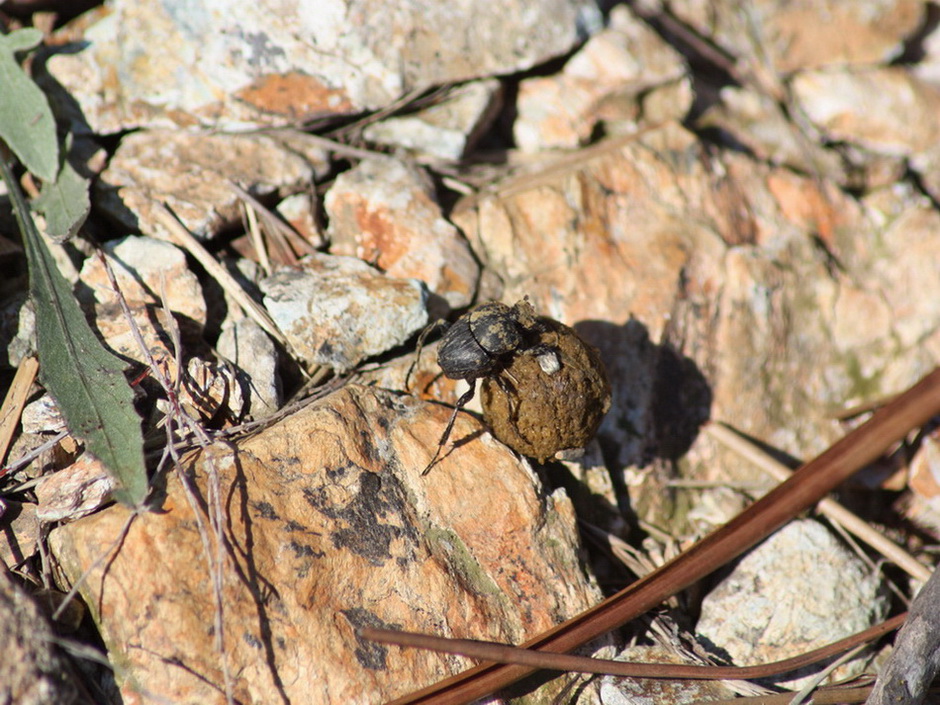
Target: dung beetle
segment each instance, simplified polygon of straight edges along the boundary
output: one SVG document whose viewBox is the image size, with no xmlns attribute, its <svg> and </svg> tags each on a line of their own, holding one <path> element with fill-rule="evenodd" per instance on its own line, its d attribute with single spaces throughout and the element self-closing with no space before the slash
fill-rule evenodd
<svg viewBox="0 0 940 705">
<path fill-rule="evenodd" d="M 449 379 L 462 379 L 470 383 L 470 389 L 457 400 L 453 413 L 441 437 L 435 454 L 421 474 L 426 474 L 435 463 L 452 430 L 457 414 L 475 395 L 477 379 L 497 375 L 515 354 L 531 351 L 536 354 L 549 356 L 550 364 L 557 360 L 557 355 L 552 359 L 552 352 L 543 350 L 543 346 L 533 344 L 542 328 L 533 307 L 526 298 L 511 306 L 493 301 L 479 305 L 459 318 L 445 333 L 438 351 L 438 364 Z"/>
<path fill-rule="evenodd" d="M 524 344 L 524 331 L 520 322 L 519 304 L 513 307 L 494 301 L 480 305 L 457 320 L 445 334 L 438 352 L 438 363 L 445 375 L 452 379 L 463 379 L 469 381 L 492 374 L 505 356 L 515 352 Z"/>
</svg>

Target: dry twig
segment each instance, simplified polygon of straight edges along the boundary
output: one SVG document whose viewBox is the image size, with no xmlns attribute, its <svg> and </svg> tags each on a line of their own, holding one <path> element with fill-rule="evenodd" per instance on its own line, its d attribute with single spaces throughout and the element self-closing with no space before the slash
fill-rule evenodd
<svg viewBox="0 0 940 705">
<path fill-rule="evenodd" d="M 827 497 L 821 500 L 816 507 L 819 512 L 863 541 L 900 567 L 913 577 L 923 582 L 929 579 L 931 571 L 920 563 L 910 554 L 879 532 L 874 529 L 865 521 L 845 508 L 833 499 Z M 793 474 L 791 470 L 761 450 L 727 425 L 713 423 L 705 427 L 709 435 L 749 460 L 782 483 Z"/>
</svg>

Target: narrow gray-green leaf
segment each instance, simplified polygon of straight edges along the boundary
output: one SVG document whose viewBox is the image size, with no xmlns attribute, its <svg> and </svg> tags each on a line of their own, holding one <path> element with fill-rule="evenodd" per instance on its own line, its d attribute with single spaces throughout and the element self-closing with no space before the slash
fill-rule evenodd
<svg viewBox="0 0 940 705">
<path fill-rule="evenodd" d="M 15 53 L 36 47 L 42 38 L 42 33 L 32 27 L 15 31 L 5 35 L 0 35 L 0 136 L 28 170 L 46 181 L 54 180 L 59 168 L 59 149 L 54 118 L 45 94 L 22 69 L 17 60 Z"/>
<path fill-rule="evenodd" d="M 85 221 L 90 209 L 89 190 L 89 182 L 74 170 L 65 158 L 54 182 L 44 182 L 39 196 L 32 203 L 34 209 L 43 214 L 46 220 L 46 232 L 55 242 L 61 242 L 73 236 Z M 69 151 L 69 139 L 66 143 L 66 152 Z"/>
<path fill-rule="evenodd" d="M 29 267 L 30 288 L 36 312 L 37 342 L 42 381 L 57 403 L 70 430 L 85 442 L 88 450 L 101 460 L 119 485 L 116 497 L 125 504 L 139 505 L 145 498 L 148 490 L 140 422 L 133 406 L 133 394 L 123 374 L 124 364 L 104 348 L 90 328 L 72 293 L 70 285 L 60 273 L 50 252 L 37 230 L 26 202 L 0 146 L 0 171 L 9 191 L 22 234 Z"/>
<path fill-rule="evenodd" d="M 41 30 L 37 28 L 23 28 L 18 30 L 14 31 L 0 37 L 0 42 L 6 45 L 8 51 L 15 52 L 26 51 L 35 48 L 42 42 L 43 34 Z"/>
</svg>

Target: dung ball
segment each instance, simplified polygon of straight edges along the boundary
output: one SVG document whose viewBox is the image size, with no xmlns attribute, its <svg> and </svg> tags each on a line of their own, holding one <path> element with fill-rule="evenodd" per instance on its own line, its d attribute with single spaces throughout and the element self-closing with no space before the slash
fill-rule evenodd
<svg viewBox="0 0 940 705">
<path fill-rule="evenodd" d="M 605 368 L 596 349 L 581 339 L 574 330 L 550 318 L 540 317 L 538 343 L 518 353 L 497 374 L 483 379 L 481 393 L 484 418 L 497 438 L 515 451 L 543 462 L 553 457 L 558 451 L 584 447 L 594 436 L 611 403 L 611 391 Z"/>
</svg>

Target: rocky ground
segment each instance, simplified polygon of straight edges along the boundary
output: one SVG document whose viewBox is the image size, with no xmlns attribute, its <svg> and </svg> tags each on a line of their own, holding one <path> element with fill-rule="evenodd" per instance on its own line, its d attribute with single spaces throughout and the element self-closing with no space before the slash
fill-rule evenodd
<svg viewBox="0 0 940 705">
<path fill-rule="evenodd" d="M 146 511 L 112 502 L 113 480 L 65 429 L 55 401 L 35 379 L 35 323 L 20 232 L 0 195 L 0 363 L 7 400 L 0 496 L 0 622 L 16 652 L 0 668 L 0 692 L 19 703 L 378 703 L 400 697 L 474 665 L 471 659 L 368 643 L 355 630 L 369 625 L 520 643 L 574 616 L 723 524 L 777 482 L 709 430 L 723 423 L 788 465 L 820 453 L 878 405 L 933 370 L 940 353 L 940 8 L 914 0 L 624 3 L 600 8 L 589 0 L 489 3 L 116 0 L 88 8 L 24 1 L 0 3 L 3 27 L 38 26 L 47 36 L 27 64 L 71 139 L 70 162 L 92 180 L 91 213 L 76 237 L 48 245 L 101 341 L 125 361 L 142 418 L 153 493 Z M 638 660 L 724 656 L 741 665 L 785 658 L 866 628 L 916 591 L 933 565 L 940 523 L 936 432 L 929 429 L 845 486 L 840 499 L 915 557 L 904 571 L 857 546 L 825 520 L 803 517 L 672 605 L 668 617 L 611 635 L 585 652 L 609 657 L 628 644 Z M 537 410 L 512 402 L 529 375 L 554 377 L 553 364 L 593 367 L 593 351 L 519 357 L 459 414 L 444 449 L 437 444 L 468 381 L 449 379 L 436 364 L 441 334 L 419 335 L 438 318 L 453 321 L 483 301 L 527 298 L 538 314 L 563 323 L 599 353 L 611 390 L 590 376 L 599 407 L 610 406 L 593 441 L 555 455 L 510 439 L 526 414 L 562 420 L 580 392 L 541 390 Z M 511 694 L 528 702 L 626 703 L 703 701 L 806 683 L 803 673 L 759 685 L 635 681 L 567 675 Z M 869 652 L 838 671 L 841 678 L 876 669 L 882 652 Z M 505 395 L 501 423 L 484 423 L 479 400 Z M 547 345 L 570 329 L 550 325 L 528 342 Z"/>
</svg>

